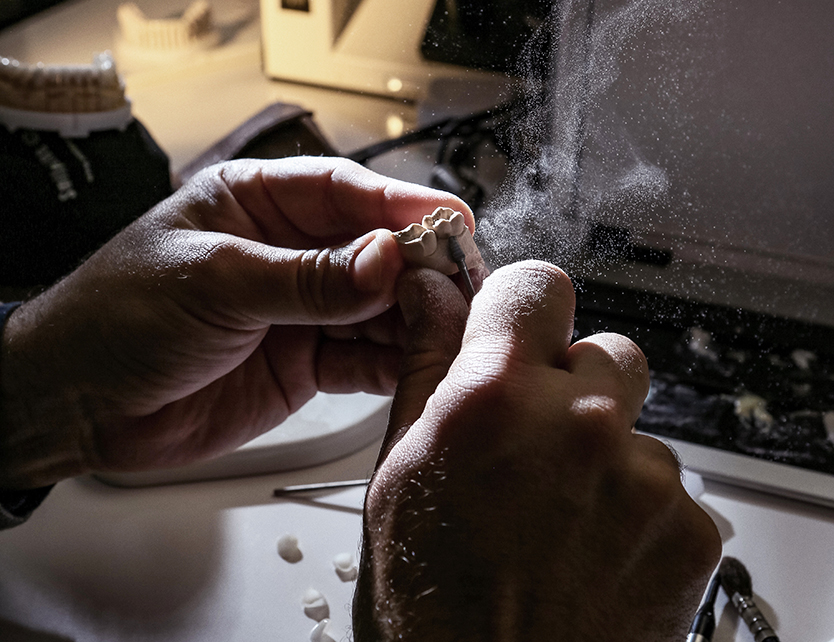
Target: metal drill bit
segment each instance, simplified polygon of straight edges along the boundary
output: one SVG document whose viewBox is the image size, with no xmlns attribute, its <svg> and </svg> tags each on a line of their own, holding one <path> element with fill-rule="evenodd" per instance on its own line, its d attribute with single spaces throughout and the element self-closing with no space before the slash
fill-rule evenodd
<svg viewBox="0 0 834 642">
<path fill-rule="evenodd" d="M 280 497 L 297 493 L 326 490 L 366 485 L 370 482 L 367 478 L 354 480 L 335 481 L 296 485 L 277 488 L 273 491 L 273 496 Z"/>
<path fill-rule="evenodd" d="M 470 299 L 474 298 L 476 293 L 467 267 L 465 254 L 455 236 L 450 236 L 448 240 L 450 256 L 452 260 L 458 267 L 461 274 L 462 274 L 465 286 Z"/>
</svg>

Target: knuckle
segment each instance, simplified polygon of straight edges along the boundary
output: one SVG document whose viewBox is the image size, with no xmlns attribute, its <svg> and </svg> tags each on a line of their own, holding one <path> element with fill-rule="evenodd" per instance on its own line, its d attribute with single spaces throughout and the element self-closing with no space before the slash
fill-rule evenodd
<svg viewBox="0 0 834 642">
<path fill-rule="evenodd" d="M 528 390 L 519 387 L 519 379 L 515 379 L 502 355 L 493 353 L 488 361 L 476 361 L 456 362 L 446 380 L 451 389 L 448 397 L 455 400 L 450 408 L 451 414 L 450 425 L 460 426 L 471 425 L 475 426 L 480 436 L 510 432 L 508 428 L 522 421 L 529 424 L 532 418 Z"/>
<path fill-rule="evenodd" d="M 571 425 L 574 429 L 570 431 L 572 448 L 579 453 L 591 455 L 598 453 L 606 453 L 617 447 L 623 436 L 628 433 L 629 426 L 624 425 L 623 414 L 619 408 L 619 403 L 609 396 L 599 395 L 587 395 L 574 399 L 570 408 Z"/>
<path fill-rule="evenodd" d="M 296 290 L 301 298 L 301 303 L 309 318 L 313 320 L 324 320 L 328 311 L 332 312 L 334 301 L 328 297 L 327 283 L 332 277 L 332 251 L 328 249 L 322 250 L 309 250 L 301 254 L 298 262 Z"/>
<path fill-rule="evenodd" d="M 189 256 L 185 264 L 192 276 L 197 275 L 201 277 L 198 281 L 217 285 L 223 282 L 224 276 L 228 275 L 231 267 L 240 260 L 241 253 L 239 249 L 230 243 L 202 238 L 189 244 Z"/>
<path fill-rule="evenodd" d="M 348 277 L 352 250 L 348 248 L 327 248 L 308 250 L 300 254 L 297 265 L 295 290 L 298 294 L 300 304 L 311 321 L 320 323 L 339 324 L 355 321 L 354 316 L 357 299 Z"/>
<path fill-rule="evenodd" d="M 226 188 L 228 181 L 228 172 L 230 168 L 227 163 L 218 163 L 204 168 L 192 176 L 184 185 L 184 189 L 201 196 L 215 195 Z"/>
</svg>

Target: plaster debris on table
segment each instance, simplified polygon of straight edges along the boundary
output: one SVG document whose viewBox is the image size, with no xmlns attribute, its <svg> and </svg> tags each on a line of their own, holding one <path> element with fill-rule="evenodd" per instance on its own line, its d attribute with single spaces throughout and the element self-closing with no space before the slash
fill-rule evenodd
<svg viewBox="0 0 834 642">
<path fill-rule="evenodd" d="M 309 638 L 311 642 L 336 642 L 335 638 L 331 635 L 330 619 L 324 619 L 316 624 L 316 625 L 312 630 Z"/>
<path fill-rule="evenodd" d="M 358 575 L 358 567 L 354 555 L 351 553 L 348 552 L 344 553 L 340 553 L 333 558 L 333 563 L 337 576 L 344 582 L 348 582 L 356 580 Z"/>
<path fill-rule="evenodd" d="M 446 275 L 453 275 L 461 270 L 454 257 L 458 249 L 463 253 L 463 260 L 471 278 L 475 291 L 479 290 L 488 273 L 485 263 L 466 224 L 463 214 L 446 207 L 439 207 L 432 214 L 424 216 L 421 223 L 413 223 L 404 229 L 393 234 L 399 245 L 404 259 L 409 265 L 434 269 Z"/>
<path fill-rule="evenodd" d="M 834 411 L 829 411 L 824 413 L 823 414 L 823 424 L 827 434 L 830 441 L 834 442 Z"/>
<path fill-rule="evenodd" d="M 774 422 L 773 416 L 767 411 L 767 401 L 761 397 L 748 393 L 741 395 L 734 400 L 734 409 L 735 413 L 739 418 L 748 420 L 755 426 L 761 430 L 766 431 L 770 430 Z"/>
<path fill-rule="evenodd" d="M 304 594 L 302 598 L 303 609 L 306 616 L 318 622 L 329 618 L 330 614 L 329 605 L 325 597 L 316 589 L 310 588 Z"/>
<path fill-rule="evenodd" d="M 298 538 L 290 534 L 285 534 L 278 539 L 277 546 L 277 550 L 280 557 L 289 563 L 294 564 L 300 562 L 303 558 L 303 554 L 299 547 Z"/>
<path fill-rule="evenodd" d="M 701 328 L 693 327 L 690 330 L 690 337 L 688 342 L 688 346 L 691 351 L 700 356 L 716 361 L 718 356 L 713 345 L 713 339 L 711 333 Z"/>
<path fill-rule="evenodd" d="M 809 371 L 812 364 L 817 358 L 815 353 L 808 350 L 801 349 L 797 349 L 792 351 L 790 356 L 796 366 L 802 370 Z"/>
</svg>

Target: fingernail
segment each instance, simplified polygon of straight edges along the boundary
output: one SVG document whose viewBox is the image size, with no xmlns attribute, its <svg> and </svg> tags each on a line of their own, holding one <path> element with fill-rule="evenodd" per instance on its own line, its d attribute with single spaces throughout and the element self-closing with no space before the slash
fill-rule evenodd
<svg viewBox="0 0 834 642">
<path fill-rule="evenodd" d="M 376 292 L 381 288 L 382 282 L 382 255 L 379 238 L 375 236 L 360 252 L 354 261 L 352 278 L 354 286 L 357 290 L 364 292 Z"/>
</svg>

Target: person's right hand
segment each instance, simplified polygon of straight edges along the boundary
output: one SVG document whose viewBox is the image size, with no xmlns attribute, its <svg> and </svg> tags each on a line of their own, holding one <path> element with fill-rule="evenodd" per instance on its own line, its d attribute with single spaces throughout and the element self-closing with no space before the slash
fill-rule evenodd
<svg viewBox="0 0 834 642">
<path fill-rule="evenodd" d="M 632 432 L 649 387 L 648 366 L 640 349 L 620 335 L 600 334 L 572 344 L 574 293 L 567 275 L 549 264 L 525 261 L 493 273 L 474 300 L 467 324 L 465 302 L 448 280 L 428 271 L 405 273 L 398 287 L 400 304 L 411 335 L 383 451 L 366 499 L 362 568 L 354 606 L 354 633 L 357 640 L 501 641 L 506 640 L 637 641 L 682 640 L 721 550 L 721 541 L 711 519 L 683 490 L 677 459 L 662 442 Z"/>
</svg>

